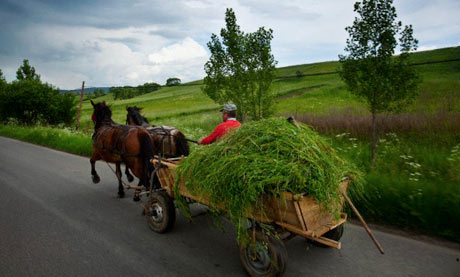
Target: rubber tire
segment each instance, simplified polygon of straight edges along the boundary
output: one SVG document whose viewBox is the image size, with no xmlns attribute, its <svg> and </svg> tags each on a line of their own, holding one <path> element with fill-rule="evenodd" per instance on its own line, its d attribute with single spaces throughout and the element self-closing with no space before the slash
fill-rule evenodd
<svg viewBox="0 0 460 277">
<path fill-rule="evenodd" d="M 241 245 L 239 250 L 240 256 L 241 261 L 244 267 L 250 276 L 283 276 L 287 266 L 287 252 L 286 248 L 284 244 L 280 239 L 273 236 L 264 235 L 262 232 L 257 231 L 255 236 L 257 243 L 261 243 L 266 244 L 267 248 L 267 253 L 270 259 L 270 261 L 265 268 L 258 269 L 251 264 L 250 259 L 251 245 L 247 245 L 245 246 Z"/>
<path fill-rule="evenodd" d="M 159 191 L 157 192 L 153 192 L 148 203 L 147 207 L 148 209 L 145 214 L 148 224 L 149 228 L 154 231 L 158 233 L 165 233 L 169 231 L 174 227 L 176 216 L 176 212 L 173 200 L 165 191 Z M 161 215 L 156 218 L 152 214 L 154 208 L 161 210 Z"/>
<path fill-rule="evenodd" d="M 338 226 L 322 235 L 323 237 L 337 241 L 340 241 L 344 231 L 344 226 L 343 224 L 339 226 Z M 314 245 L 326 248 L 329 248 L 330 246 L 325 245 L 321 243 L 311 240 L 312 244 L 314 244 Z"/>
</svg>

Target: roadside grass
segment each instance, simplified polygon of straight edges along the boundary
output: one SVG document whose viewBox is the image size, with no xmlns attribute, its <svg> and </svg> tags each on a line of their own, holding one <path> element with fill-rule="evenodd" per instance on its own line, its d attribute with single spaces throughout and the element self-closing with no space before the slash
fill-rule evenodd
<svg viewBox="0 0 460 277">
<path fill-rule="evenodd" d="M 401 137 L 394 133 L 388 133 L 380 139 L 377 154 L 376 165 L 374 169 L 369 168 L 370 150 L 370 143 L 353 137 L 347 133 L 331 136 L 331 143 L 336 151 L 344 158 L 355 161 L 360 168 L 367 173 L 365 177 L 367 184 L 364 189 L 365 198 L 356 198 L 356 205 L 365 218 L 377 223 L 389 224 L 410 230 L 422 230 L 427 233 L 444 237 L 459 242 L 460 225 L 451 223 L 460 217 L 460 172 L 458 168 L 460 161 L 460 142 L 459 137 L 452 137 L 448 143 L 433 145 L 433 138 L 424 139 L 419 138 L 417 143 L 413 144 L 413 138 Z"/>
<path fill-rule="evenodd" d="M 0 125 L 0 135 L 3 136 L 21 140 L 59 150 L 87 157 L 91 156 L 92 148 L 91 136 L 83 133 L 71 131 L 69 128 L 60 128 L 41 126 L 28 126 L 6 125 Z"/>
</svg>

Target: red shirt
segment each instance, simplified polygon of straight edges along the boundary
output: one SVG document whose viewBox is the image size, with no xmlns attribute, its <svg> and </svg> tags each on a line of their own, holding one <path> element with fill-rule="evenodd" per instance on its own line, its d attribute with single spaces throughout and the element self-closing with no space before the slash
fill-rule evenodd
<svg viewBox="0 0 460 277">
<path fill-rule="evenodd" d="M 219 138 L 226 134 L 229 129 L 235 129 L 241 126 L 241 123 L 236 120 L 227 120 L 216 127 L 212 133 L 200 141 L 200 144 L 209 144 L 215 142 L 217 138 Z"/>
</svg>

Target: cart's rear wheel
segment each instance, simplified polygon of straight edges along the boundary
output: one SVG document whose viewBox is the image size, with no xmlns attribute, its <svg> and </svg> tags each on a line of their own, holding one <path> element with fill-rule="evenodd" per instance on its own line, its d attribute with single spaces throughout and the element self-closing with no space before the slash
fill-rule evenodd
<svg viewBox="0 0 460 277">
<path fill-rule="evenodd" d="M 322 235 L 323 237 L 337 241 L 339 241 L 341 238 L 343 234 L 344 230 L 344 224 L 342 224 L 331 230 Z M 330 246 L 328 246 L 323 244 L 315 241 L 312 241 L 312 243 L 318 246 L 324 247 L 326 248 Z"/>
<path fill-rule="evenodd" d="M 175 223 L 176 213 L 174 203 L 170 196 L 164 191 L 156 191 L 158 192 L 153 192 L 147 205 L 147 209 L 145 213 L 149 227 L 154 231 L 158 233 L 164 233 L 170 231 L 173 227 Z"/>
<path fill-rule="evenodd" d="M 255 236 L 255 242 L 251 242 L 244 246 L 240 244 L 240 257 L 244 267 L 251 276 L 282 276 L 285 271 L 287 263 L 287 251 L 284 244 L 280 239 L 270 235 L 266 235 L 258 231 Z"/>
</svg>

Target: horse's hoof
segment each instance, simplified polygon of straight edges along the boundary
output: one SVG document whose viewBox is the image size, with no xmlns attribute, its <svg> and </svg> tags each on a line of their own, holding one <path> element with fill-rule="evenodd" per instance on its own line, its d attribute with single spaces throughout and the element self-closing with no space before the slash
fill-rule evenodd
<svg viewBox="0 0 460 277">
<path fill-rule="evenodd" d="M 118 198 L 124 198 L 125 194 L 123 191 L 122 192 L 118 192 Z"/>
<path fill-rule="evenodd" d="M 140 201 L 140 197 L 138 196 L 134 196 L 133 199 L 134 202 L 139 202 Z"/>
<path fill-rule="evenodd" d="M 96 184 L 100 182 L 100 177 L 96 175 L 93 175 L 92 178 L 93 183 Z"/>
<path fill-rule="evenodd" d="M 133 182 L 134 178 L 132 175 L 127 175 L 127 178 L 129 182 Z"/>
</svg>

